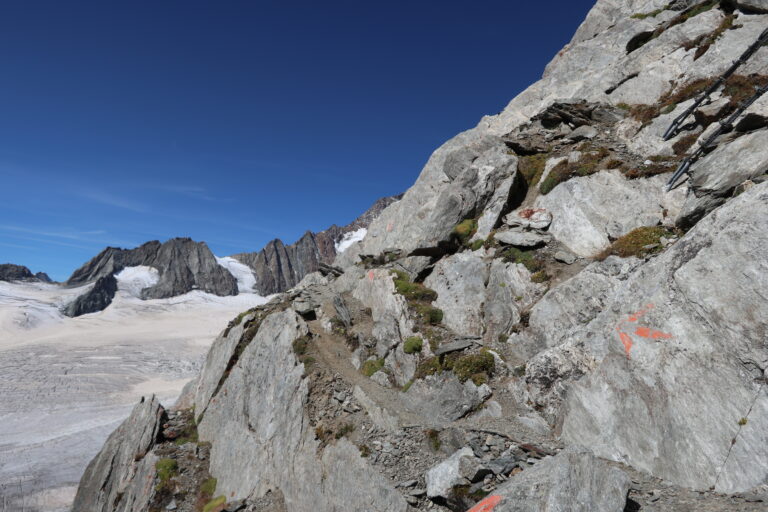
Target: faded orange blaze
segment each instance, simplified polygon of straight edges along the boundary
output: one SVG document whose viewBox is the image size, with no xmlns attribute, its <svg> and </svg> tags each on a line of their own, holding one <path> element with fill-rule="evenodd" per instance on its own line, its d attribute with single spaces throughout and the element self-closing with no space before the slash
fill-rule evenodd
<svg viewBox="0 0 768 512">
<path fill-rule="evenodd" d="M 623 332 L 619 332 L 620 339 L 625 349 L 626 355 L 629 360 L 630 357 L 630 352 L 633 345 L 633 341 L 629 335 Z"/>
<path fill-rule="evenodd" d="M 635 332 L 636 335 L 646 338 L 657 339 L 668 339 L 672 337 L 671 334 L 656 330 L 653 330 L 647 327 L 638 327 Z"/>
<path fill-rule="evenodd" d="M 502 501 L 502 497 L 498 495 L 494 495 L 486 498 L 481 501 L 467 512 L 490 512 Z"/>
</svg>

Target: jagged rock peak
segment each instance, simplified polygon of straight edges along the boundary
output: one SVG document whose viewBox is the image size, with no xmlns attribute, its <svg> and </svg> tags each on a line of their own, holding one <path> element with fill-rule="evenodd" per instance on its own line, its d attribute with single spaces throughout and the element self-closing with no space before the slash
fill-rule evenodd
<svg viewBox="0 0 768 512">
<path fill-rule="evenodd" d="M 218 263 L 205 242 L 196 242 L 188 238 L 173 238 L 163 243 L 156 241 L 150 241 L 134 249 L 125 249 L 109 247 L 74 272 L 67 282 L 68 285 L 80 285 L 96 281 L 102 277 L 114 275 L 126 267 L 147 266 L 157 269 L 159 273 L 159 281 L 154 285 L 142 291 L 142 298 L 147 299 L 174 297 L 196 289 L 221 296 L 236 295 L 238 291 L 235 277 Z"/>
<path fill-rule="evenodd" d="M 51 282 L 51 280 L 45 272 L 39 272 L 34 274 L 25 266 L 8 263 L 4 264 L 0 264 L 0 281 L 18 281 L 23 280 L 27 281 L 34 280 L 38 280 L 44 282 Z"/>
<path fill-rule="evenodd" d="M 316 233 L 308 231 L 294 244 L 286 245 L 279 239 L 271 240 L 260 252 L 234 254 L 234 258 L 250 267 L 256 276 L 256 289 L 262 296 L 284 291 L 298 284 L 307 274 L 317 271 L 321 264 L 331 264 L 338 253 L 343 251 L 347 244 L 361 238 L 370 224 L 384 209 L 402 198 L 402 194 L 378 199 L 369 209 L 351 223 L 342 227 L 334 225 L 323 231 Z"/>
</svg>

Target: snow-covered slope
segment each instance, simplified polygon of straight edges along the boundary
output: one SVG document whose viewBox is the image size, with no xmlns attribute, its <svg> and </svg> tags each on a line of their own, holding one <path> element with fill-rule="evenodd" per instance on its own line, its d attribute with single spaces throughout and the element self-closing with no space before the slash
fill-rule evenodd
<svg viewBox="0 0 768 512">
<path fill-rule="evenodd" d="M 238 261 L 232 257 L 216 257 L 216 261 L 223 267 L 229 271 L 237 280 L 237 284 L 239 293 L 254 293 L 254 287 L 256 283 L 256 279 L 251 269 L 246 265 Z"/>
<path fill-rule="evenodd" d="M 337 253 L 338 254 L 342 253 L 354 244 L 359 242 L 364 239 L 367 232 L 367 228 L 360 228 L 356 230 L 346 233 L 342 239 L 334 245 Z"/>
</svg>

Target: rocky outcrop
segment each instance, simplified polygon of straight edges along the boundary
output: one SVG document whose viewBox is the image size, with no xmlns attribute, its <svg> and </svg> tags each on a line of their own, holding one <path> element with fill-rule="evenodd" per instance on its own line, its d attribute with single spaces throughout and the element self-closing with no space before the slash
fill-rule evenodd
<svg viewBox="0 0 768 512">
<path fill-rule="evenodd" d="M 108 275 L 99 278 L 93 286 L 85 293 L 79 296 L 73 301 L 64 307 L 63 313 L 70 317 L 75 317 L 104 310 L 112 301 L 117 290 L 117 281 L 113 275 Z"/>
<path fill-rule="evenodd" d="M 159 273 L 159 280 L 156 284 L 141 291 L 141 298 L 146 299 L 168 298 L 186 293 L 193 290 L 199 290 L 221 296 L 236 295 L 238 291 L 236 278 L 218 263 L 205 242 L 195 242 L 188 238 L 175 238 L 162 243 L 155 241 L 148 242 L 135 249 L 108 248 L 73 273 L 65 284 L 72 285 L 80 285 L 95 281 L 102 277 L 116 274 L 126 267 L 145 266 L 157 269 Z"/>
<path fill-rule="evenodd" d="M 306 325 L 295 312 L 288 310 L 267 317 L 260 325 L 253 339 L 245 348 L 215 397 L 207 401 L 208 393 L 201 394 L 195 410 L 206 411 L 199 423 L 200 439 L 212 442 L 210 471 L 220 482 L 217 491 L 228 497 L 262 496 L 272 489 L 280 489 L 288 511 L 339 510 L 349 503 L 365 504 L 370 510 L 389 511 L 405 511 L 407 505 L 401 496 L 367 465 L 356 447 L 345 440 L 328 447 L 318 456 L 319 444 L 309 424 L 305 409 L 309 391 L 303 365 L 297 362 L 292 346 L 293 341 L 306 334 Z"/>
<path fill-rule="evenodd" d="M 768 235 L 762 227 L 768 223 L 768 182 L 754 187 L 700 221 L 688 234 L 663 255 L 641 267 L 623 283 L 598 317 L 572 336 L 582 339 L 586 349 L 601 361 L 595 372 L 572 386 L 564 418 L 563 439 L 588 445 L 599 455 L 625 461 L 638 468 L 683 486 L 727 492 L 746 491 L 768 480 L 768 401 L 764 370 L 768 355 L 763 340 L 768 328 L 768 303 L 765 299 Z"/>
<path fill-rule="evenodd" d="M 560 511 L 579 512 L 621 512 L 625 510 L 627 493 L 631 483 L 629 476 L 619 469 L 611 466 L 597 459 L 588 451 L 581 449 L 569 449 L 553 457 L 545 460 L 528 470 L 512 478 L 483 502 L 497 504 L 492 509 L 499 512 L 556 512 Z"/>
<path fill-rule="evenodd" d="M 284 291 L 296 285 L 307 275 L 320 269 L 321 264 L 331 264 L 339 251 L 345 249 L 339 245 L 361 230 L 365 230 L 384 208 L 399 200 L 403 196 L 392 196 L 379 199 L 364 213 L 353 222 L 343 227 L 334 225 L 320 233 L 307 232 L 294 244 L 286 245 L 279 239 L 272 240 L 260 252 L 235 254 L 234 258 L 250 267 L 256 276 L 255 290 L 262 295 L 268 295 Z"/>
<path fill-rule="evenodd" d="M 159 435 L 164 410 L 154 395 L 135 406 L 130 416 L 112 433 L 99 453 L 87 467 L 73 505 L 72 512 L 134 512 L 147 511 L 154 488 L 155 464 L 159 458 L 150 451 Z"/>
<path fill-rule="evenodd" d="M 8 264 L 0 264 L 0 281 L 10 281 L 27 280 L 35 278 L 35 277 L 28 268 L 24 266 L 7 263 Z"/>
<path fill-rule="evenodd" d="M 676 221 L 680 227 L 687 228 L 693 225 L 708 213 L 725 202 L 737 186 L 748 180 L 752 180 L 768 173 L 768 153 L 760 150 L 768 145 L 768 130 L 761 130 L 742 136 L 730 144 L 724 145 L 713 152 L 697 166 L 690 185 L 691 190 Z"/>
</svg>

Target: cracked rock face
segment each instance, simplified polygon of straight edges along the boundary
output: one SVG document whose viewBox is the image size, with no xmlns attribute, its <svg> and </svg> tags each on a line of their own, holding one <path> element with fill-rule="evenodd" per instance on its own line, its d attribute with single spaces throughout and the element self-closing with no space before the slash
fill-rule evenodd
<svg viewBox="0 0 768 512">
<path fill-rule="evenodd" d="M 630 479 L 624 472 L 597 459 L 586 450 L 569 449 L 553 457 L 548 458 L 534 467 L 512 478 L 489 497 L 486 502 L 497 504 L 492 510 L 502 512 L 555 512 L 562 511 L 585 512 L 620 512 L 625 510 L 626 496 L 631 483 Z"/>
<path fill-rule="evenodd" d="M 626 461 L 636 467 L 683 486 L 727 492 L 745 491 L 765 482 L 768 477 L 768 393 L 764 383 L 764 370 L 768 355 L 764 342 L 768 326 L 766 255 L 768 240 L 768 182 L 752 188 L 699 222 L 683 240 L 656 259 L 642 267 L 623 283 L 603 312 L 576 335 L 601 361 L 592 375 L 576 383 L 569 394 L 563 428 L 563 439 L 591 446 L 599 456 Z"/>
<path fill-rule="evenodd" d="M 308 391 L 303 365 L 297 362 L 291 343 L 306 333 L 305 323 L 291 309 L 268 316 L 242 354 L 218 393 L 211 399 L 196 403 L 196 410 L 206 410 L 199 424 L 200 438 L 212 442 L 210 472 L 220 481 L 216 491 L 230 498 L 245 498 L 264 495 L 271 489 L 281 489 L 287 509 L 293 511 L 338 510 L 349 503 L 368 504 L 372 511 L 405 512 L 407 505 L 403 498 L 377 473 L 372 470 L 361 456 L 358 448 L 345 440 L 326 447 L 318 459 L 319 444 L 304 412 Z"/>
<path fill-rule="evenodd" d="M 157 457 L 149 453 L 160 431 L 160 423 L 164 410 L 154 395 L 135 406 L 130 416 L 112 433 L 99 453 L 87 467 L 73 505 L 72 512 L 130 512 L 147 510 L 151 497 Z"/>
</svg>

